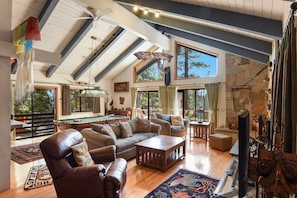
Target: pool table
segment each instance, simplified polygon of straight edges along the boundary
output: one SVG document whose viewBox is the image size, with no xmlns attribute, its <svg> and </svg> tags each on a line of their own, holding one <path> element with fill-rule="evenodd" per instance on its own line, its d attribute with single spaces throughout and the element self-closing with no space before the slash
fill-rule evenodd
<svg viewBox="0 0 297 198">
<path fill-rule="evenodd" d="M 115 122 L 124 121 L 129 120 L 129 117 L 125 116 L 117 115 L 109 115 L 105 116 L 101 116 L 87 117 L 71 119 L 66 119 L 56 120 L 55 123 L 58 127 L 61 130 L 69 128 L 73 128 L 79 131 L 80 131 L 84 128 L 88 128 L 93 123 L 103 124 L 107 124 Z"/>
</svg>

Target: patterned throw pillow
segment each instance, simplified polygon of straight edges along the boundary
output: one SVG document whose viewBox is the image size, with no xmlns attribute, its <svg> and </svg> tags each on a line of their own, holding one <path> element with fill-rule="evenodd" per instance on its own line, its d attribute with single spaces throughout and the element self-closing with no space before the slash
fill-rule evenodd
<svg viewBox="0 0 297 198">
<path fill-rule="evenodd" d="M 121 136 L 123 138 L 131 137 L 133 135 L 131 127 L 129 123 L 127 122 L 120 122 Z"/>
<path fill-rule="evenodd" d="M 176 115 L 178 116 L 172 115 L 171 116 L 171 124 L 174 126 L 184 126 L 184 125 L 183 121 L 182 116 Z"/>
<path fill-rule="evenodd" d="M 137 132 L 151 132 L 151 122 L 150 120 L 142 119 L 138 119 L 137 126 Z"/>
<path fill-rule="evenodd" d="M 84 141 L 80 143 L 71 147 L 73 152 L 73 156 L 75 160 L 79 167 L 80 166 L 87 166 L 95 164 L 88 151 L 88 147 L 86 142 Z"/>
</svg>

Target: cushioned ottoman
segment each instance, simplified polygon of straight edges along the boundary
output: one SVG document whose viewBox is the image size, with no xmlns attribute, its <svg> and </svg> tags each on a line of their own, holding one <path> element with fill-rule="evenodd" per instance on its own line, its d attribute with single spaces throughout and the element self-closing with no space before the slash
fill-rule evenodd
<svg viewBox="0 0 297 198">
<path fill-rule="evenodd" d="M 216 133 L 218 134 L 211 134 L 209 137 L 209 145 L 211 148 L 223 151 L 230 150 L 232 146 L 232 137 L 228 135 L 220 134 Z"/>
</svg>

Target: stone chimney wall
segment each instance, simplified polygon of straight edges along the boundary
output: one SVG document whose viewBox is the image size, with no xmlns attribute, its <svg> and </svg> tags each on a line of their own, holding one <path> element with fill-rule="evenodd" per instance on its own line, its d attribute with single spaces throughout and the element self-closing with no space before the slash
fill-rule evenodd
<svg viewBox="0 0 297 198">
<path fill-rule="evenodd" d="M 267 93 L 269 81 L 268 70 L 269 69 L 267 64 L 263 64 L 231 54 L 226 53 L 226 58 L 226 121 L 227 127 L 231 129 L 237 129 L 237 117 L 242 110 L 249 110 L 252 126 L 252 130 L 256 130 L 256 126 L 255 119 L 252 119 L 257 115 L 267 115 L 268 99 Z"/>
</svg>

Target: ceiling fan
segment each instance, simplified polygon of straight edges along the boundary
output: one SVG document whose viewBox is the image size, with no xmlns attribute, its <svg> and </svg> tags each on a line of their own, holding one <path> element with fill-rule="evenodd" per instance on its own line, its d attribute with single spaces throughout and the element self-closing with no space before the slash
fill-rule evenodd
<svg viewBox="0 0 297 198">
<path fill-rule="evenodd" d="M 108 8 L 107 8 L 103 10 L 96 10 L 95 8 L 91 7 L 86 7 L 85 11 L 89 14 L 89 16 L 83 17 L 77 17 L 76 19 L 80 20 L 81 19 L 93 19 L 94 21 L 98 21 L 102 16 L 107 15 L 112 12 L 112 9 Z"/>
</svg>

